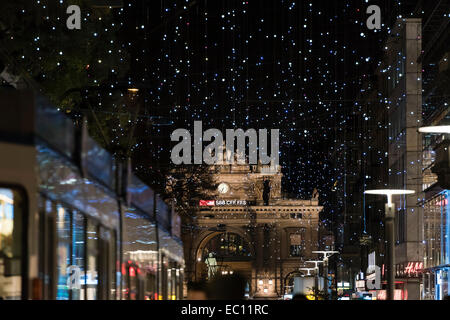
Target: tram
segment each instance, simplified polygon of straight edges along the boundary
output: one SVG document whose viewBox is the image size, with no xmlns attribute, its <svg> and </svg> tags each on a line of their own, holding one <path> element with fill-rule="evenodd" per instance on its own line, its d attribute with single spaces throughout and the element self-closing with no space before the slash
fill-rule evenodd
<svg viewBox="0 0 450 320">
<path fill-rule="evenodd" d="M 130 166 L 117 161 L 88 135 L 86 129 L 76 129 L 71 120 L 40 96 L 32 92 L 9 89 L 0 89 L 0 231 L 0 299 L 99 300 L 174 300 L 183 298 L 183 276 L 184 264 L 182 243 L 180 239 L 180 220 L 173 208 L 131 172 Z"/>
</svg>

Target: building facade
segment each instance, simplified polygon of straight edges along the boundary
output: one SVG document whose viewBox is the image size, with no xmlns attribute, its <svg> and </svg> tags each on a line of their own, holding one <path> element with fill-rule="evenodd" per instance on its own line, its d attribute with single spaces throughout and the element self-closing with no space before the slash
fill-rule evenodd
<svg viewBox="0 0 450 320">
<path fill-rule="evenodd" d="M 422 138 L 418 130 L 422 124 L 422 65 L 419 59 L 422 51 L 422 20 L 417 18 L 397 20 L 389 38 L 385 45 L 386 54 L 381 68 L 385 78 L 385 89 L 389 126 L 388 159 L 389 187 L 396 189 L 414 190 L 415 194 L 396 197 L 395 201 L 397 210 L 395 220 L 395 233 L 396 237 L 395 256 L 395 262 L 397 266 L 408 265 L 408 263 L 421 261 L 423 257 L 422 234 L 422 207 L 420 203 L 422 188 Z M 401 284 L 408 293 L 408 299 L 415 300 L 420 299 L 420 288 L 418 278 L 410 277 L 401 278 Z"/>
<path fill-rule="evenodd" d="M 449 134 L 424 134 L 423 169 L 424 213 L 423 220 L 424 252 L 422 281 L 423 285 L 422 299 L 431 300 L 441 300 L 449 295 L 450 247 L 450 223 L 449 192 L 450 186 L 449 172 L 450 166 L 448 149 L 450 145 Z M 433 107 L 425 121 L 426 125 L 435 126 L 450 125 L 448 98 L 436 100 L 429 99 L 427 105 Z M 450 89 L 450 68 L 448 63 L 449 53 L 445 53 L 437 64 L 438 68 L 432 89 L 437 92 L 442 92 L 448 96 Z"/>
<path fill-rule="evenodd" d="M 449 202 L 449 162 L 448 154 L 449 134 L 424 134 L 423 167 L 424 211 L 423 221 L 424 249 L 422 281 L 422 299 L 441 300 L 449 295 L 450 247 Z M 422 12 L 429 13 L 424 20 L 423 33 L 423 52 L 420 57 L 424 67 L 423 86 L 423 93 L 424 125 L 429 126 L 450 125 L 449 107 L 450 87 L 450 20 L 447 14 L 450 9 L 450 3 L 446 1 L 423 4 Z"/>
<path fill-rule="evenodd" d="M 225 165 L 212 167 L 218 187 L 216 191 L 210 194 L 208 199 L 201 200 L 196 208 L 195 231 L 185 235 L 184 242 L 190 248 L 185 248 L 186 264 L 186 276 L 194 280 L 206 279 L 216 273 L 224 274 L 238 272 L 247 278 L 248 295 L 253 298 L 277 298 L 283 295 L 289 287 L 293 286 L 294 277 L 308 273 L 298 269 L 313 266 L 306 260 L 317 260 L 317 255 L 311 252 L 319 249 L 319 214 L 323 208 L 318 203 L 318 193 L 314 194 L 312 199 L 308 200 L 283 199 L 281 191 L 281 183 L 282 175 L 280 166 L 244 165 Z M 216 267 L 212 271 L 208 260 L 209 256 L 216 259 Z"/>
<path fill-rule="evenodd" d="M 338 278 L 349 282 L 356 288 L 355 276 L 361 279 L 360 273 L 367 273 L 369 253 L 375 252 L 377 266 L 382 269 L 386 265 L 384 233 L 384 199 L 364 194 L 365 189 L 407 189 L 416 191 L 414 195 L 395 197 L 397 211 L 395 219 L 395 265 L 397 277 L 397 289 L 401 294 L 402 299 L 420 299 L 420 278 L 416 272 L 408 272 L 408 266 L 422 262 L 423 257 L 422 232 L 422 138 L 418 131 L 422 123 L 422 65 L 419 58 L 422 52 L 422 20 L 415 18 L 396 20 L 383 45 L 383 53 L 374 76 L 369 78 L 363 83 L 352 113 L 347 120 L 348 130 L 344 131 L 340 143 L 341 148 L 335 147 L 345 174 L 337 182 L 336 192 L 341 207 L 340 221 L 336 221 L 337 250 L 342 251 L 340 264 L 337 269 Z M 379 290 L 385 289 L 387 283 L 383 273 Z"/>
</svg>

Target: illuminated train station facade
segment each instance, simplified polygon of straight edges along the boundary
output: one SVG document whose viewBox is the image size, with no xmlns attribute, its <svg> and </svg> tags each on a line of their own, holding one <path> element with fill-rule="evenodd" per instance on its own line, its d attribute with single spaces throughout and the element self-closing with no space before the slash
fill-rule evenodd
<svg viewBox="0 0 450 320">
<path fill-rule="evenodd" d="M 216 264 L 212 271 L 219 274 L 240 273 L 246 277 L 248 294 L 250 298 L 278 298 L 285 293 L 288 286 L 292 285 L 293 278 L 305 274 L 299 268 L 312 266 L 306 260 L 316 260 L 317 256 L 311 252 L 318 249 L 319 237 L 319 214 L 323 208 L 318 205 L 318 195 L 313 195 L 313 199 L 305 200 L 283 199 L 281 191 L 281 183 L 282 175 L 280 166 L 246 165 L 225 165 L 212 167 L 218 187 L 216 191 L 210 194 L 209 198 L 199 201 L 196 212 L 193 231 L 184 235 L 186 266 L 186 278 L 196 281 L 207 279 L 211 274 L 211 264 L 207 264 L 209 256 L 215 258 Z"/>
</svg>

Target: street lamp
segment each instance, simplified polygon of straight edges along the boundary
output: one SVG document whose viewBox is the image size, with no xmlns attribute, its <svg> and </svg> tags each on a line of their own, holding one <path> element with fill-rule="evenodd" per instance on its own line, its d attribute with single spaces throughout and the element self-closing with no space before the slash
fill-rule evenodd
<svg viewBox="0 0 450 320">
<path fill-rule="evenodd" d="M 132 87 L 134 88 L 130 88 L 126 89 L 129 91 L 127 92 L 134 93 L 135 94 L 139 92 L 139 89 L 137 88 Z"/>
<path fill-rule="evenodd" d="M 315 277 L 315 298 L 318 299 L 319 281 L 319 269 L 318 265 L 319 263 L 323 263 L 323 261 L 319 260 L 312 260 L 308 261 L 304 261 L 307 263 L 314 263 Z"/>
<path fill-rule="evenodd" d="M 438 134 L 440 133 L 449 134 L 450 132 L 450 125 L 444 125 L 440 126 L 433 126 L 423 127 L 419 128 L 419 132 L 422 133 L 434 133 Z"/>
<path fill-rule="evenodd" d="M 297 270 L 302 271 L 307 271 L 307 276 L 311 276 L 311 273 L 310 272 L 315 270 L 315 268 L 300 268 Z"/>
<path fill-rule="evenodd" d="M 412 190 L 392 189 L 380 189 L 376 190 L 367 190 L 363 193 L 367 194 L 378 195 L 387 195 L 387 202 L 385 206 L 385 215 L 386 221 L 385 228 L 385 232 L 388 244 L 387 256 L 388 258 L 388 266 L 387 281 L 388 285 L 387 294 L 387 300 L 394 300 L 395 284 L 395 278 L 394 261 L 395 257 L 394 252 L 394 243 L 395 239 L 394 232 L 395 208 L 395 205 L 392 200 L 393 195 L 400 195 L 413 194 L 416 192 Z"/>
<path fill-rule="evenodd" d="M 333 255 L 339 253 L 339 251 L 312 251 L 312 253 L 322 254 L 324 255 L 323 259 L 323 263 L 324 269 L 323 271 L 325 279 L 324 288 L 325 293 L 328 295 L 328 259 Z"/>
<path fill-rule="evenodd" d="M 311 274 L 312 276 L 311 271 L 315 271 L 317 269 L 313 268 L 300 268 L 297 270 L 302 271 L 306 271 L 307 273 L 306 277 L 307 276 L 311 276 Z M 294 284 L 294 290 L 295 288 L 295 282 Z M 302 276 L 303 277 L 304 277 L 303 273 Z"/>
</svg>

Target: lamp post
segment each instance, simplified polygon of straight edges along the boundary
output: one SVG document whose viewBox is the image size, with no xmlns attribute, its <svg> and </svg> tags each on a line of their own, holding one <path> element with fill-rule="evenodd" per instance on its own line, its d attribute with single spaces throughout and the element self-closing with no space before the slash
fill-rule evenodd
<svg viewBox="0 0 450 320">
<path fill-rule="evenodd" d="M 412 190 L 408 190 L 384 189 L 379 189 L 375 190 L 368 190 L 364 192 L 365 194 L 382 195 L 387 195 L 387 202 L 385 206 L 385 236 L 388 243 L 387 252 L 388 263 L 387 266 L 388 267 L 387 274 L 387 282 L 388 286 L 387 291 L 387 300 L 394 300 L 395 284 L 395 277 L 394 262 L 395 258 L 394 249 L 395 234 L 394 232 L 395 210 L 395 205 L 392 201 L 393 195 L 400 195 L 413 194 L 416 192 Z"/>
<path fill-rule="evenodd" d="M 317 260 L 314 260 L 310 261 L 304 261 L 307 263 L 314 263 L 315 277 L 315 289 L 314 291 L 315 299 L 318 300 L 319 281 L 319 269 L 318 265 L 319 263 L 323 263 L 323 261 Z"/>
<path fill-rule="evenodd" d="M 312 251 L 312 253 L 322 254 L 324 255 L 323 260 L 324 271 L 323 271 L 325 279 L 324 288 L 325 293 L 328 295 L 328 259 L 333 255 L 339 253 L 339 251 Z"/>
<path fill-rule="evenodd" d="M 311 274 L 312 276 L 311 271 L 315 271 L 317 269 L 313 268 L 300 268 L 297 270 L 301 271 L 305 271 L 307 272 L 306 276 L 311 276 Z M 294 290 L 295 288 L 295 282 L 294 284 Z M 303 274 L 302 276 L 304 276 Z"/>
</svg>

